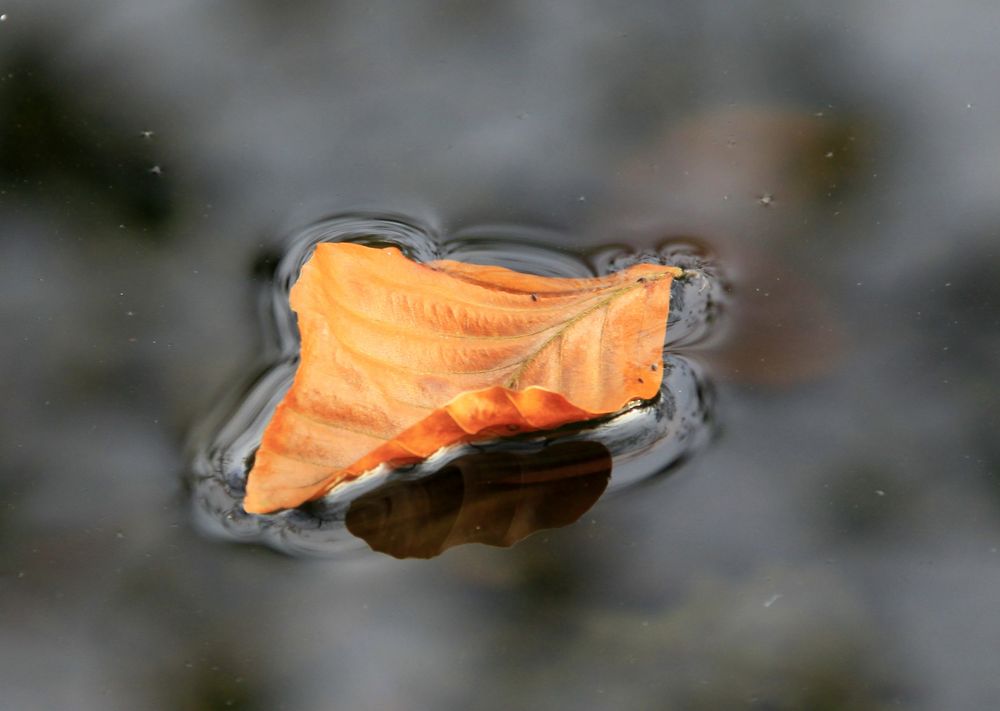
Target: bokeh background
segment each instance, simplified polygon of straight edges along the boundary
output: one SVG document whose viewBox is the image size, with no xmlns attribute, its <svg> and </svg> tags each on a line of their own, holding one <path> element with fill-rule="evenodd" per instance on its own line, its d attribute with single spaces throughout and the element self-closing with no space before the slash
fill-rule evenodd
<svg viewBox="0 0 1000 711">
<path fill-rule="evenodd" d="M 3 0 L 0 5 L 0 571 L 0 703 L 4 709 L 551 709 L 977 710 L 1000 707 L 1000 442 L 997 432 L 1000 326 L 1000 5 L 982 1 L 789 2 L 532 2 L 267 2 L 260 0 Z M 255 363 L 261 343 L 253 295 L 284 235 L 331 214 L 360 211 L 407 214 L 451 230 L 482 222 L 528 224 L 562 231 L 570 249 L 617 241 L 640 246 L 683 234 L 710 246 L 733 284 L 732 303 L 715 342 L 695 353 L 716 379 L 719 436 L 666 481 L 602 501 L 573 527 L 536 535 L 509 551 L 464 545 L 430 561 L 398 561 L 375 553 L 349 560 L 307 561 L 204 537 L 193 528 L 183 480 L 187 434 Z"/>
</svg>

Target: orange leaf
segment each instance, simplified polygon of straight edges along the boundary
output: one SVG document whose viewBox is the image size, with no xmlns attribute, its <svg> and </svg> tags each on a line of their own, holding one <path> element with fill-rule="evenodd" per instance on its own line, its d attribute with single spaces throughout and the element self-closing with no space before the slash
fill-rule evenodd
<svg viewBox="0 0 1000 711">
<path fill-rule="evenodd" d="M 450 444 L 551 428 L 616 412 L 633 400 L 653 398 L 659 391 L 662 375 L 662 356 L 671 281 L 681 269 L 642 263 L 606 276 L 586 279 L 553 278 L 524 274 L 499 267 L 440 261 L 423 264 L 408 260 L 397 248 L 375 249 L 349 243 L 320 243 L 303 267 L 289 298 L 301 333 L 301 360 L 293 383 L 267 426 L 248 479 L 244 508 L 250 513 L 265 513 L 304 504 L 382 464 L 397 465 L 419 461 Z"/>
</svg>

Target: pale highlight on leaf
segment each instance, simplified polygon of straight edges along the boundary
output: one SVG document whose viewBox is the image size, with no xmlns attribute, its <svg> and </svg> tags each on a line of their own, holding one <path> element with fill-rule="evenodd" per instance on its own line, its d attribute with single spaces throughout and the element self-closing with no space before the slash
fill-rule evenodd
<svg viewBox="0 0 1000 711">
<path fill-rule="evenodd" d="M 444 260 L 422 264 L 407 259 L 397 248 L 375 249 L 349 243 L 320 243 L 303 267 L 289 298 L 301 333 L 301 358 L 293 384 L 268 424 L 248 479 L 244 508 L 250 513 L 268 513 L 319 498 L 338 485 L 354 479 L 381 464 L 397 465 L 419 461 L 450 444 L 551 428 L 616 412 L 633 400 L 652 398 L 658 393 L 662 377 L 662 353 L 672 280 L 681 269 L 643 263 L 603 277 L 583 279 L 542 277 L 500 268 Z"/>
</svg>

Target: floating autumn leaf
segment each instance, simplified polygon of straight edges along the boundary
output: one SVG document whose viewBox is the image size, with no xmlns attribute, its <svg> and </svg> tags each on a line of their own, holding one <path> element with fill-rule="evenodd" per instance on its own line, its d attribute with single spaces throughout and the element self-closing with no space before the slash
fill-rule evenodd
<svg viewBox="0 0 1000 711">
<path fill-rule="evenodd" d="M 397 248 L 375 249 L 349 243 L 320 243 L 303 267 L 289 298 L 301 334 L 301 356 L 294 382 L 267 425 L 248 480 L 244 508 L 251 513 L 266 513 L 311 501 L 383 464 L 393 466 L 420 461 L 448 444 L 553 428 L 614 413 L 632 401 L 652 398 L 658 393 L 662 376 L 662 352 L 672 279 L 682 273 L 679 268 L 643 263 L 606 276 L 584 279 L 541 277 L 501 268 L 443 260 L 423 264 L 410 261 Z"/>
</svg>

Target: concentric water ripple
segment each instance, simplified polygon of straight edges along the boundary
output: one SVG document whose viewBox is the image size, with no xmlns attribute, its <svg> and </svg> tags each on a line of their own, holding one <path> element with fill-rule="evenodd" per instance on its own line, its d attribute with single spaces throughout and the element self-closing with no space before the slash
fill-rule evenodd
<svg viewBox="0 0 1000 711">
<path fill-rule="evenodd" d="M 344 214 L 310 226 L 289 239 L 259 300 L 268 363 L 203 421 L 192 437 L 191 481 L 196 522 L 203 531 L 226 539 L 261 542 L 288 553 L 337 556 L 367 549 L 361 534 L 377 549 L 396 555 L 425 557 L 467 540 L 506 546 L 536 529 L 567 525 L 589 508 L 579 496 L 567 496 L 567 481 L 575 478 L 597 498 L 604 492 L 617 492 L 665 474 L 710 440 L 713 428 L 711 387 L 699 363 L 682 352 L 707 338 L 723 310 L 725 289 L 709 250 L 693 239 L 668 240 L 649 250 L 614 244 L 582 254 L 559 247 L 569 242 L 566 235 L 548 230 L 500 224 L 470 228 L 447 236 L 407 218 Z M 241 508 L 248 470 L 271 414 L 292 382 L 298 359 L 298 334 L 288 302 L 288 292 L 316 243 L 348 241 L 373 246 L 397 246 L 411 258 L 422 262 L 443 258 L 501 266 L 547 276 L 580 277 L 602 275 L 644 260 L 683 267 L 686 275 L 674 281 L 665 347 L 663 383 L 658 398 L 600 420 L 494 442 L 448 447 L 416 466 L 390 472 L 380 470 L 300 508 L 269 515 L 250 515 Z M 373 528 L 371 512 L 378 509 L 380 498 L 409 513 Z M 610 471 L 575 460 L 574 452 L 607 452 Z M 463 531 L 495 530 L 494 538 Z M 596 486 L 602 471 L 607 481 Z"/>
</svg>

